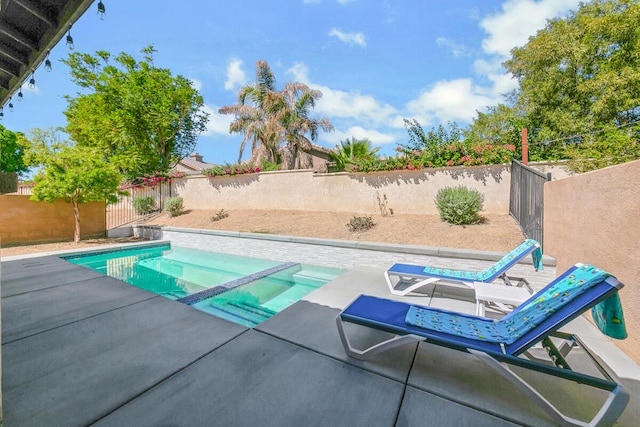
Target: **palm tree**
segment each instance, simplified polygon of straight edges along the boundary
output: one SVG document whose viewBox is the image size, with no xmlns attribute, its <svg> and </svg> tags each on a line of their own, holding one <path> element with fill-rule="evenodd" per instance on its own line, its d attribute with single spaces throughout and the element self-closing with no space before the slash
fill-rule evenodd
<svg viewBox="0 0 640 427">
<path fill-rule="evenodd" d="M 336 170 L 340 171 L 344 170 L 347 164 L 351 163 L 358 158 L 362 159 L 376 156 L 380 148 L 372 148 L 370 140 L 368 138 L 358 139 L 352 136 L 350 140 L 341 141 L 340 145 L 336 145 L 336 152 L 331 154 L 333 159 L 336 163 Z"/>
<path fill-rule="evenodd" d="M 274 125 L 268 113 L 269 108 L 267 104 L 271 94 L 275 92 L 275 78 L 266 61 L 256 61 L 256 83 L 241 88 L 238 94 L 238 103 L 230 106 L 225 106 L 219 109 L 219 114 L 235 114 L 235 119 L 230 125 L 230 133 L 244 133 L 244 138 L 241 143 L 239 150 L 238 164 L 240 162 L 247 142 L 251 140 L 252 155 L 258 147 L 262 147 L 261 151 L 269 162 L 278 162 L 277 154 L 278 148 L 278 130 Z"/>
<path fill-rule="evenodd" d="M 256 83 L 242 88 L 238 96 L 238 104 L 223 107 L 218 111 L 222 114 L 234 114 L 237 118 L 230 124 L 230 133 L 241 132 L 245 135 L 240 147 L 239 158 L 240 163 L 246 143 L 251 139 L 252 163 L 258 163 L 262 160 L 278 163 L 282 159 L 287 169 L 309 167 L 310 157 L 308 153 L 317 137 L 320 129 L 327 131 L 333 130 L 333 127 L 327 118 L 319 119 L 311 118 L 310 115 L 315 103 L 323 94 L 319 91 L 310 89 L 307 85 L 300 83 L 287 83 L 282 91 L 277 91 L 275 87 L 275 78 L 266 61 L 257 61 L 256 66 Z"/>
<path fill-rule="evenodd" d="M 310 167 L 311 158 L 308 152 L 312 147 L 312 142 L 317 140 L 320 129 L 327 131 L 333 130 L 333 126 L 327 118 L 317 119 L 310 116 L 312 110 L 315 106 L 316 100 L 323 96 L 320 91 L 310 89 L 307 85 L 300 83 L 287 83 L 284 89 L 280 94 L 280 106 L 277 116 L 282 128 L 285 145 L 281 151 L 287 169 L 293 169 Z"/>
</svg>

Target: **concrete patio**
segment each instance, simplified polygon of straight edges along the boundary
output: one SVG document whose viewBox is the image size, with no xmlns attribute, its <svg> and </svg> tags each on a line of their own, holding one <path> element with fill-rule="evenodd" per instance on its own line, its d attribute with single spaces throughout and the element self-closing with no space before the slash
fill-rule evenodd
<svg viewBox="0 0 640 427">
<path fill-rule="evenodd" d="M 365 363 L 345 356 L 335 325 L 336 314 L 360 293 L 390 297 L 382 274 L 386 265 L 357 267 L 252 330 L 245 328 L 67 262 L 55 256 L 10 259 L 2 262 L 2 343 L 4 424 L 8 426 L 72 426 L 79 425 L 194 426 L 297 425 L 348 426 L 473 425 L 555 425 L 551 420 L 508 382 L 490 376 L 473 356 L 423 343 L 392 350 Z M 621 377 L 632 398 L 617 425 L 634 427 L 640 417 L 640 368 L 581 317 L 564 329 L 579 334 Z M 550 393 L 561 408 L 573 416 L 592 416 L 602 397 L 574 385 L 541 374 L 527 373 L 528 377 Z M 475 309 L 469 289 L 437 288 L 427 295 L 400 299 L 470 312 Z M 381 333 L 353 326 L 348 331 L 357 343 L 369 342 Z M 556 271 L 551 267 L 544 274 L 552 277 Z M 479 268 L 487 262 L 475 261 Z"/>
</svg>

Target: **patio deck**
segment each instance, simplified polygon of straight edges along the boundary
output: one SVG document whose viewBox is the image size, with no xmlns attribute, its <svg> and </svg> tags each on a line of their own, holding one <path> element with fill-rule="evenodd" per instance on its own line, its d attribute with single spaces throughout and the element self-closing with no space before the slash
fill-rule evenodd
<svg viewBox="0 0 640 427">
<path fill-rule="evenodd" d="M 335 426 L 486 425 L 554 425 L 548 417 L 505 381 L 489 376 L 473 356 L 423 343 L 397 348 L 365 363 L 345 356 L 334 322 L 339 311 L 361 292 L 389 297 L 381 267 L 357 267 L 255 328 L 247 329 L 52 256 L 2 261 L 2 343 L 4 424 L 8 426 L 145 425 L 195 426 L 200 425 L 248 426 L 317 425 Z M 565 328 L 580 335 L 621 377 L 632 398 L 617 425 L 634 427 L 640 417 L 640 368 L 593 328 L 585 319 L 578 319 Z M 575 415 L 592 413 L 594 396 L 566 383 L 531 372 L 531 379 L 545 385 Z M 436 289 L 429 295 L 398 299 L 473 312 L 474 305 L 467 289 Z M 355 342 L 365 342 L 380 334 L 363 328 L 351 328 Z"/>
</svg>

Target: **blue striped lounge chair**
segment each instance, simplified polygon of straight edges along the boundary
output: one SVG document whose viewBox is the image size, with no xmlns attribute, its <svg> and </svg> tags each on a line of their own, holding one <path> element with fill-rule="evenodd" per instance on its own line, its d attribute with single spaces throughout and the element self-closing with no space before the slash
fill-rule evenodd
<svg viewBox="0 0 640 427">
<path fill-rule="evenodd" d="M 604 333 L 616 338 L 626 338 L 624 322 L 617 292 L 623 285 L 612 275 L 591 265 L 576 264 L 510 313 L 498 320 L 430 307 L 417 306 L 403 302 L 362 295 L 352 302 L 337 318 L 338 331 L 347 356 L 359 359 L 369 359 L 379 353 L 406 343 L 424 341 L 451 349 L 469 353 L 481 360 L 490 372 L 511 382 L 543 409 L 559 425 L 612 425 L 626 407 L 629 397 L 612 370 L 594 355 L 577 336 L 557 331 L 563 326 L 591 308 L 597 324 Z M 569 417 L 562 413 L 509 365 L 549 374 L 551 379 L 562 378 L 577 383 L 581 387 L 593 387 L 606 393 L 607 398 L 591 421 L 587 422 Z M 391 333 L 394 337 L 363 350 L 354 348 L 345 333 L 343 323 L 351 323 Z M 586 355 L 601 373 L 601 377 L 572 370 L 567 361 L 571 349 L 580 346 Z M 530 351 L 536 345 L 536 351 Z"/>
<path fill-rule="evenodd" d="M 511 276 L 507 274 L 508 270 L 528 255 L 532 255 L 535 271 L 542 269 L 542 251 L 539 243 L 532 239 L 527 239 L 490 267 L 483 271 L 477 272 L 436 268 L 432 267 L 397 263 L 393 265 L 384 273 L 387 284 L 391 293 L 395 295 L 403 296 L 415 291 L 420 288 L 431 284 L 444 283 L 454 283 L 463 284 L 473 288 L 475 282 L 491 283 L 497 279 L 503 280 L 508 285 L 525 286 L 532 294 L 533 291 L 525 278 Z"/>
</svg>

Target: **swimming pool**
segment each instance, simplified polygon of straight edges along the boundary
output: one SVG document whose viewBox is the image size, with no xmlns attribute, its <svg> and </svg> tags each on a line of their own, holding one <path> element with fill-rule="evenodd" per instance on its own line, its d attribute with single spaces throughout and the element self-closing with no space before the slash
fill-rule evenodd
<svg viewBox="0 0 640 427">
<path fill-rule="evenodd" d="M 214 252 L 163 245 L 155 245 L 115 251 L 64 256 L 67 261 L 81 265 L 154 293 L 192 306 L 206 312 L 249 327 L 255 326 L 342 274 L 345 270 L 295 263 L 286 263 Z"/>
</svg>

